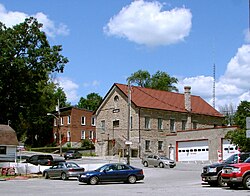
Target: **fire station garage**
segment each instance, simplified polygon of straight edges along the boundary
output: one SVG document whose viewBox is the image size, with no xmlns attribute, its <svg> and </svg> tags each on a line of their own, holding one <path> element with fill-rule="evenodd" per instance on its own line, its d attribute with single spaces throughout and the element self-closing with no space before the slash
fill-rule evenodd
<svg viewBox="0 0 250 196">
<path fill-rule="evenodd" d="M 179 142 L 177 143 L 178 149 L 178 161 L 205 161 L 209 160 L 209 153 L 208 140 L 204 140 L 200 141 L 195 141 Z"/>
</svg>

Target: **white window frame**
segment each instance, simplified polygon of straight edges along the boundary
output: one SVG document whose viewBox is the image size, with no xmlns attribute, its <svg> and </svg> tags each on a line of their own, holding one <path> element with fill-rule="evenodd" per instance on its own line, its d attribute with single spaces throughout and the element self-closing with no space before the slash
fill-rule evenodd
<svg viewBox="0 0 250 196">
<path fill-rule="evenodd" d="M 92 116 L 91 119 L 91 124 L 92 126 L 96 126 L 96 120 L 95 116 Z"/>
<path fill-rule="evenodd" d="M 163 119 L 162 118 L 158 118 L 158 130 L 163 130 Z"/>
<path fill-rule="evenodd" d="M 71 137 L 71 135 L 70 131 L 67 131 L 67 142 L 69 142 Z"/>
<path fill-rule="evenodd" d="M 163 151 L 163 141 L 158 141 L 158 151 Z M 159 145 L 160 144 L 162 145 Z"/>
<path fill-rule="evenodd" d="M 175 120 L 176 119 L 172 118 L 170 120 L 170 131 L 171 133 L 175 133 L 176 132 L 175 127 Z M 172 125 L 172 123 L 173 123 L 173 124 Z"/>
<path fill-rule="evenodd" d="M 68 115 L 67 120 L 67 124 L 71 124 L 71 117 L 72 116 Z"/>
<path fill-rule="evenodd" d="M 63 125 L 64 124 L 63 119 L 64 121 L 63 117 L 60 117 L 60 124 Z"/>
<path fill-rule="evenodd" d="M 145 117 L 145 129 L 150 129 L 151 127 L 151 121 L 150 117 L 146 116 Z"/>
<path fill-rule="evenodd" d="M 101 130 L 104 131 L 105 131 L 105 120 L 102 120 L 101 123 Z"/>
<path fill-rule="evenodd" d="M 86 117 L 85 116 L 81 116 L 81 125 L 86 125 Z M 83 121 L 84 118 L 84 123 Z"/>
<path fill-rule="evenodd" d="M 81 139 L 86 139 L 86 132 L 87 131 L 83 130 L 81 132 Z"/>
<path fill-rule="evenodd" d="M 93 138 L 94 134 L 94 131 L 91 131 L 90 129 L 89 134 L 89 139 L 93 139 L 94 137 Z"/>
</svg>

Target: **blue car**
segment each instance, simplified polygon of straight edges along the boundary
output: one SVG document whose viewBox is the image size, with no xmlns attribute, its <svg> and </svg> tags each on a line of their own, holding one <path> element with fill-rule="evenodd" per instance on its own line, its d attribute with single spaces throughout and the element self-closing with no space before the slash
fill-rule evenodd
<svg viewBox="0 0 250 196">
<path fill-rule="evenodd" d="M 109 163 L 111 164 L 106 164 L 97 169 L 93 171 L 88 171 L 80 174 L 78 177 L 79 182 L 81 182 L 93 185 L 97 184 L 100 182 L 127 182 L 132 184 L 137 182 L 135 181 L 143 180 L 144 178 L 143 170 L 126 164 L 120 163 Z"/>
</svg>

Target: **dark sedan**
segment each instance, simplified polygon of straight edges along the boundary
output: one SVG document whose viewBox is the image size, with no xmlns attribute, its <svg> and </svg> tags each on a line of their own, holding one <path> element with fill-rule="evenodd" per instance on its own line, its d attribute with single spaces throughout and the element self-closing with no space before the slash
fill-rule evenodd
<svg viewBox="0 0 250 196">
<path fill-rule="evenodd" d="M 77 164 L 73 162 L 60 162 L 43 171 L 43 177 L 44 175 L 45 179 L 52 178 L 61 178 L 62 180 L 66 180 L 71 177 L 78 177 L 79 174 L 85 171 L 85 169 Z"/>
<path fill-rule="evenodd" d="M 111 164 L 106 164 L 95 170 L 86 172 L 80 174 L 78 178 L 79 182 L 82 182 L 93 185 L 97 184 L 100 182 L 127 182 L 132 184 L 137 182 L 135 181 L 143 180 L 144 178 L 143 170 L 126 164 L 120 163 L 109 163 Z"/>
<path fill-rule="evenodd" d="M 81 158 L 82 156 L 82 155 L 79 151 L 75 150 L 69 150 L 64 154 L 64 158 L 67 159 L 72 159 Z"/>
</svg>

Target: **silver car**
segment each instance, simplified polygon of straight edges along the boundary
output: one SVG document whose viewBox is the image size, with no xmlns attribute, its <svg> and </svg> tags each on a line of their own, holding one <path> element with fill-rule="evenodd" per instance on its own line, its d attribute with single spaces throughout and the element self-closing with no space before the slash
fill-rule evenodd
<svg viewBox="0 0 250 196">
<path fill-rule="evenodd" d="M 45 179 L 52 178 L 61 178 L 62 180 L 66 180 L 70 177 L 78 177 L 79 174 L 85 171 L 85 169 L 77 164 L 73 162 L 60 162 L 43 171 L 43 177 L 44 175 Z"/>
<path fill-rule="evenodd" d="M 145 157 L 142 159 L 142 163 L 145 167 L 149 167 L 147 166 L 151 165 L 155 167 L 158 167 L 163 168 L 167 166 L 167 167 L 174 168 L 176 166 L 176 162 L 173 160 L 172 160 L 165 156 L 151 155 L 149 155 Z"/>
</svg>

